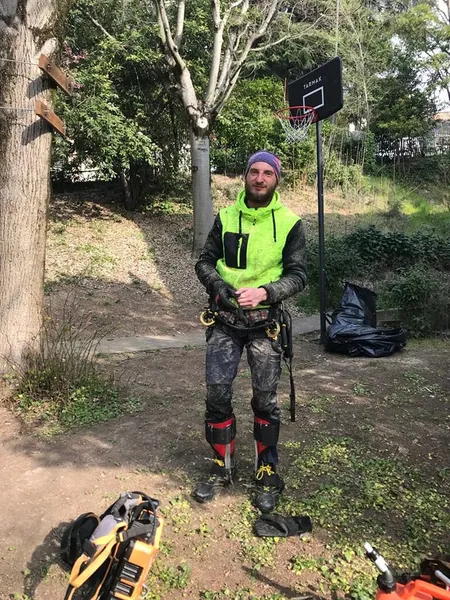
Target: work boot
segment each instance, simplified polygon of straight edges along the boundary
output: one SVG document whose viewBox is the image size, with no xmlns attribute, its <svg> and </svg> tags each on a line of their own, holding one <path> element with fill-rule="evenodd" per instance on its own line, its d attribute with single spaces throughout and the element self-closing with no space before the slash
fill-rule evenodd
<svg viewBox="0 0 450 600">
<path fill-rule="evenodd" d="M 255 475 L 256 484 L 256 488 L 254 500 L 254 506 L 263 513 L 269 513 L 273 511 L 285 486 L 284 482 L 276 472 L 274 465 L 261 463 Z"/>
<path fill-rule="evenodd" d="M 199 483 L 194 492 L 194 497 L 198 502 L 203 503 L 211 501 L 223 487 L 232 483 L 233 478 L 236 474 L 236 467 L 235 463 L 232 463 L 231 470 L 225 468 L 225 462 L 215 457 L 208 479 L 205 481 Z"/>
</svg>

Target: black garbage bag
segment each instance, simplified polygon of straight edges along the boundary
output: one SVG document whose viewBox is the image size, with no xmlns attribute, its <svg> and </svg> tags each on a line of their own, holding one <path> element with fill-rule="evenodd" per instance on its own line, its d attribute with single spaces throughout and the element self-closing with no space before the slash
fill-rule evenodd
<svg viewBox="0 0 450 600">
<path fill-rule="evenodd" d="M 406 346 L 406 336 L 404 330 L 400 328 L 390 329 L 378 328 L 376 321 L 376 294 L 372 291 L 346 281 L 343 295 L 338 306 L 332 314 L 332 321 L 327 331 L 325 343 L 326 349 L 333 352 L 347 353 L 351 356 L 358 356 L 363 355 L 376 358 L 390 355 Z"/>
</svg>

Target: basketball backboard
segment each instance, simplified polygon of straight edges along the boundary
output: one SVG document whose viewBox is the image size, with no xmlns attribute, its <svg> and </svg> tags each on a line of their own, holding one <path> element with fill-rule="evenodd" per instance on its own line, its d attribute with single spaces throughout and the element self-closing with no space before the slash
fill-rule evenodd
<svg viewBox="0 0 450 600">
<path fill-rule="evenodd" d="M 340 57 L 335 57 L 321 66 L 309 72 L 295 81 L 288 84 L 288 99 L 289 106 L 312 106 L 316 111 L 318 116 L 317 120 L 322 120 L 332 115 L 338 111 L 343 107 L 342 66 Z"/>
</svg>

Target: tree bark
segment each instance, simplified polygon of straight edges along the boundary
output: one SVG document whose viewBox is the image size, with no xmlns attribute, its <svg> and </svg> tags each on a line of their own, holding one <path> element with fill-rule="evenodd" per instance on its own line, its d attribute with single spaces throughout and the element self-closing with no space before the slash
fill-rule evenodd
<svg viewBox="0 0 450 600">
<path fill-rule="evenodd" d="M 209 134 L 206 132 L 202 135 L 191 128 L 191 155 L 192 181 L 194 224 L 193 255 L 198 256 L 206 240 L 208 234 L 213 224 L 214 216 L 210 181 L 211 177 L 210 168 L 210 145 Z"/>
<path fill-rule="evenodd" d="M 125 207 L 128 210 L 134 210 L 136 207 L 136 199 L 133 193 L 133 189 L 130 183 L 127 173 L 122 169 L 120 172 L 120 179 L 122 187 Z"/>
<path fill-rule="evenodd" d="M 27 354 L 38 349 L 43 316 L 44 276 L 47 210 L 50 193 L 50 179 L 49 175 L 51 136 L 50 127 L 34 113 L 34 103 L 38 98 L 49 105 L 51 101 L 48 83 L 37 66 L 38 57 L 42 53 L 49 55 L 56 44 L 50 33 L 57 7 L 45 0 L 20 1 L 2 4 L 0 19 L 0 55 L 9 61 L 0 61 L 0 118 L 0 364 L 2 372 L 13 364 L 20 366 L 24 364 Z"/>
</svg>

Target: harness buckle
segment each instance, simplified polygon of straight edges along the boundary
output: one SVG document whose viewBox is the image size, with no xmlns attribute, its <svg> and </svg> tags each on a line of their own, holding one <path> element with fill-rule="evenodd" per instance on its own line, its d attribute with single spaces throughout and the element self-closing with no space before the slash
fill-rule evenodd
<svg viewBox="0 0 450 600">
<path fill-rule="evenodd" d="M 209 309 L 207 309 L 201 313 L 200 317 L 200 321 L 204 326 L 209 327 L 215 324 L 215 313 Z"/>
<path fill-rule="evenodd" d="M 272 321 L 266 326 L 265 331 L 266 334 L 269 339 L 273 339 L 275 340 L 278 336 L 280 332 L 280 324 L 276 321 Z"/>
</svg>

